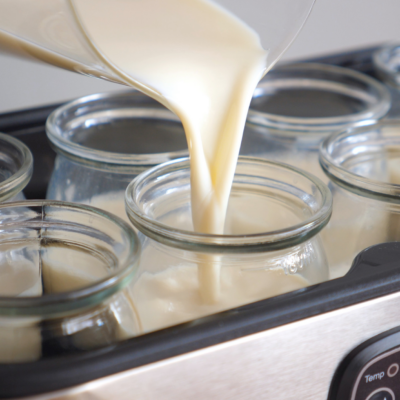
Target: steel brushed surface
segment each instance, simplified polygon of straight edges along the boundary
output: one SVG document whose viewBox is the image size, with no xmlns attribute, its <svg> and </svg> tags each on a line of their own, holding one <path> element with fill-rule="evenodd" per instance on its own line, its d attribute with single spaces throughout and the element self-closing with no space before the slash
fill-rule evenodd
<svg viewBox="0 0 400 400">
<path fill-rule="evenodd" d="M 83 400 L 107 400 L 105 399 L 133 400 L 220 399 L 238 400 L 249 399 L 288 400 L 326 400 L 332 377 L 338 365 L 347 353 L 364 341 L 382 332 L 400 325 L 400 292 L 390 295 L 282 326 L 204 349 L 137 368 L 66 390 L 28 398 L 34 400 L 66 399 Z"/>
</svg>

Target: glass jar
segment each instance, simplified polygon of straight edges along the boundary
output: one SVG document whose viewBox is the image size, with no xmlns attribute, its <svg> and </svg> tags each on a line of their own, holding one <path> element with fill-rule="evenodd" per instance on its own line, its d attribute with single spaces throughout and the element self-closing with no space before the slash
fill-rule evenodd
<svg viewBox="0 0 400 400">
<path fill-rule="evenodd" d="M 18 140 L 9 135 L 3 134 L 0 133 L 0 202 L 18 200 L 22 200 L 25 198 L 22 191 L 30 181 L 33 171 L 33 157 L 28 147 Z"/>
<path fill-rule="evenodd" d="M 387 117 L 396 118 L 400 118 L 400 44 L 396 44 L 389 44 L 382 46 L 374 52 L 372 58 L 375 71 L 379 78 L 387 84 L 392 97 L 392 106 Z"/>
<path fill-rule="evenodd" d="M 251 104 L 241 149 L 241 154 L 266 158 L 291 164 L 314 174 L 327 183 L 326 178 L 319 165 L 318 158 L 318 150 L 322 141 L 332 133 L 353 126 L 363 126 L 373 124 L 387 113 L 390 107 L 390 94 L 385 86 L 368 76 L 350 69 L 322 64 L 301 63 L 282 66 L 270 71 L 257 87 Z"/>
<path fill-rule="evenodd" d="M 0 205 L 0 363 L 7 363 L 34 361 L 40 358 L 97 348 L 131 337 L 141 332 L 134 305 L 127 294 L 125 287 L 133 278 L 137 270 L 140 250 L 140 245 L 136 234 L 129 225 L 111 214 L 86 206 L 46 200 L 17 202 Z"/>
<path fill-rule="evenodd" d="M 58 154 L 47 192 L 47 198 L 93 205 L 113 213 L 126 220 L 124 201 L 125 190 L 130 181 L 141 172 L 155 165 L 187 154 L 187 145 L 183 128 L 178 118 L 171 112 L 152 99 L 138 92 L 126 91 L 121 93 L 92 95 L 78 99 L 59 108 L 49 116 L 46 126 L 47 135 Z"/>
<path fill-rule="evenodd" d="M 137 306 L 144 331 L 151 331 L 304 287 L 328 279 L 328 267 L 324 251 L 318 233 L 328 222 L 331 212 L 331 195 L 327 187 L 320 180 L 308 173 L 284 164 L 252 158 L 242 157 L 238 163 L 229 202 L 224 235 L 199 234 L 193 231 L 190 201 L 190 167 L 188 159 L 176 160 L 161 165 L 139 175 L 128 187 L 126 193 L 127 214 L 138 230 L 142 245 L 142 252 L 138 278 L 130 288 L 132 299 Z"/>
<path fill-rule="evenodd" d="M 332 218 L 322 234 L 323 241 L 330 265 L 331 277 L 343 276 L 349 269 L 355 256 L 366 247 L 384 242 L 400 241 L 400 121 L 392 120 L 384 120 L 379 123 L 371 126 L 352 129 L 333 135 L 325 140 L 320 150 L 320 163 L 330 180 L 329 186 L 333 195 L 333 209 Z"/>
<path fill-rule="evenodd" d="M 400 44 L 389 44 L 381 47 L 373 53 L 373 60 L 374 66 L 379 76 L 385 81 L 389 83 L 395 87 L 400 88 Z"/>
</svg>

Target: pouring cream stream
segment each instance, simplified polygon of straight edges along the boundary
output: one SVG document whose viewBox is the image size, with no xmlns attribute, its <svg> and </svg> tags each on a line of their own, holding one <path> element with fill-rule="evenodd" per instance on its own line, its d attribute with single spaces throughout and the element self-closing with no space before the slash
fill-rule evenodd
<svg viewBox="0 0 400 400">
<path fill-rule="evenodd" d="M 236 17 L 210 0 L 69 0 L 84 34 L 100 58 L 128 84 L 138 88 L 165 105 L 181 119 L 185 130 L 191 159 L 191 197 L 193 226 L 197 232 L 223 235 L 226 211 L 246 117 L 254 89 L 265 72 L 267 52 L 261 47 L 259 36 Z M 199 267 L 203 297 L 207 302 L 216 302 L 218 297 L 218 262 L 206 256 L 204 263 Z"/>
</svg>

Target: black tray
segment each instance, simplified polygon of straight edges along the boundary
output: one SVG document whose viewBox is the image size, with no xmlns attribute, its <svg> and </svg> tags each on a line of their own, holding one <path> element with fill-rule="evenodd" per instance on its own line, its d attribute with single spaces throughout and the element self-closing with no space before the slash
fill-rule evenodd
<svg viewBox="0 0 400 400">
<path fill-rule="evenodd" d="M 351 270 L 345 277 L 251 304 L 174 327 L 138 337 L 100 350 L 65 356 L 57 356 L 32 363 L 0 365 L 0 399 L 12 398 L 44 393 L 69 387 L 119 372 L 265 330 L 392 293 L 400 290 L 400 243 L 387 243 L 365 250 L 356 259 Z M 59 104 L 50 106 L 9 113 L 0 115 L 0 131 L 8 133 L 20 139 L 30 147 L 34 156 L 34 174 L 31 182 L 24 191 L 27 198 L 44 198 L 56 155 L 49 145 L 45 135 L 44 126 L 47 117 Z M 306 61 L 324 62 L 352 68 L 374 76 L 371 60 L 371 54 L 374 49 L 359 50 Z M 395 101 L 390 114 L 395 116 L 400 104 L 397 91 L 391 90 Z"/>
</svg>

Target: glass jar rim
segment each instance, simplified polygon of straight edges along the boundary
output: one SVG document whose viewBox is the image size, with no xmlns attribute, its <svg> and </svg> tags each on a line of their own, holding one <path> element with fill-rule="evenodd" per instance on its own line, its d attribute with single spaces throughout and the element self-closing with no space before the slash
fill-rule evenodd
<svg viewBox="0 0 400 400">
<path fill-rule="evenodd" d="M 0 183 L 0 197 L 1 201 L 8 200 L 24 189 L 31 179 L 33 171 L 33 157 L 31 152 L 27 146 L 19 140 L 7 134 L 0 133 L 0 144 L 5 142 L 20 154 L 22 162 L 18 170 L 5 180 Z"/>
<path fill-rule="evenodd" d="M 132 223 L 143 233 L 150 238 L 168 245 L 186 250 L 202 251 L 212 253 L 242 253 L 274 251 L 291 247 L 299 243 L 299 239 L 308 240 L 317 234 L 329 221 L 332 209 L 332 198 L 330 190 L 319 178 L 307 172 L 287 164 L 258 158 L 240 156 L 238 163 L 250 163 L 254 165 L 267 165 L 277 167 L 298 175 L 312 182 L 321 195 L 321 205 L 316 213 L 302 222 L 287 228 L 271 232 L 237 235 L 225 235 L 207 234 L 173 228 L 146 215 L 135 201 L 134 194 L 147 179 L 154 179 L 181 170 L 190 170 L 190 164 L 189 157 L 170 161 L 143 172 L 128 185 L 125 196 L 125 202 L 127 214 Z"/>
<path fill-rule="evenodd" d="M 0 316 L 48 316 L 56 314 L 69 313 L 92 306 L 99 303 L 108 298 L 127 285 L 131 279 L 137 267 L 140 255 L 140 243 L 136 233 L 129 224 L 109 212 L 85 205 L 52 200 L 26 200 L 24 201 L 12 202 L 0 205 L 0 211 L 21 207 L 25 208 L 34 207 L 41 207 L 44 218 L 46 214 L 45 207 L 57 207 L 61 209 L 89 213 L 108 220 L 117 225 L 128 239 L 127 241 L 130 245 L 129 254 L 126 258 L 125 262 L 118 270 L 104 278 L 100 279 L 93 283 L 77 289 L 58 293 L 45 294 L 41 296 L 21 297 L 0 296 Z M 54 225 L 58 226 L 62 225 L 66 227 L 72 223 L 58 220 L 44 222 L 43 217 L 40 221 L 36 220 L 31 222 L 36 228 L 41 224 L 47 227 Z M 8 224 L 2 224 L 1 229 L 5 230 L 8 226 L 14 226 L 16 221 L 12 221 Z M 25 222 L 25 227 L 30 225 Z"/>
<path fill-rule="evenodd" d="M 72 140 L 70 135 L 64 135 L 58 124 L 62 120 L 66 119 L 66 115 L 74 110 L 86 105 L 107 101 L 120 100 L 126 98 L 142 99 L 151 104 L 146 108 L 131 108 L 124 107 L 124 116 L 139 117 L 149 117 L 160 120 L 164 120 L 180 122 L 179 118 L 169 110 L 162 107 L 159 103 L 142 93 L 135 90 L 126 90 L 109 93 L 101 93 L 85 96 L 64 104 L 52 112 L 47 119 L 46 124 L 46 132 L 50 141 L 58 152 L 76 160 L 90 163 L 95 167 L 102 167 L 106 164 L 116 168 L 120 167 L 129 169 L 133 168 L 150 167 L 176 158 L 180 158 L 188 155 L 188 150 L 183 150 L 163 153 L 131 154 L 112 152 L 94 149 L 77 143 Z M 121 117 L 121 111 L 116 115 Z"/>
<path fill-rule="evenodd" d="M 320 147 L 319 160 L 321 167 L 330 180 L 349 191 L 359 195 L 377 200 L 394 203 L 400 203 L 400 185 L 381 181 L 356 174 L 341 165 L 346 159 L 340 154 L 335 157 L 332 153 L 336 144 L 349 139 L 353 139 L 354 145 L 358 144 L 354 139 L 359 135 L 360 137 L 371 131 L 372 132 L 388 127 L 394 127 L 400 129 L 400 120 L 388 119 L 384 119 L 373 125 L 365 127 L 360 127 L 348 129 L 344 131 L 335 133 L 324 140 Z M 383 144 L 390 141 L 382 137 Z M 400 147 L 400 137 L 398 141 Z"/>
<path fill-rule="evenodd" d="M 346 85 L 326 80 L 313 78 L 313 74 L 318 73 L 325 73 L 327 76 L 338 77 L 345 79 L 352 79 L 374 91 L 376 103 L 364 110 L 349 114 L 332 117 L 294 117 L 258 111 L 250 107 L 247 122 L 276 130 L 279 135 L 294 136 L 306 133 L 317 138 L 324 138 L 328 134 L 334 131 L 342 130 L 350 126 L 361 126 L 370 125 L 374 123 L 382 117 L 389 111 L 391 104 L 391 96 L 389 91 L 385 86 L 375 79 L 363 73 L 347 68 L 325 64 L 315 63 L 297 63 L 295 64 L 281 65 L 269 73 L 265 79 L 260 82 L 255 91 L 253 98 L 259 97 L 268 91 L 269 87 L 274 80 L 274 73 L 284 72 L 290 74 L 291 72 L 295 78 L 297 73 L 310 73 L 309 79 L 301 78 L 296 78 L 306 82 L 299 83 L 298 87 L 310 89 L 316 89 L 352 95 L 352 89 Z M 365 93 L 365 96 L 371 97 L 370 93 Z M 282 87 L 287 90 L 288 85 Z M 277 77 L 277 79 L 286 79 Z"/>
</svg>

